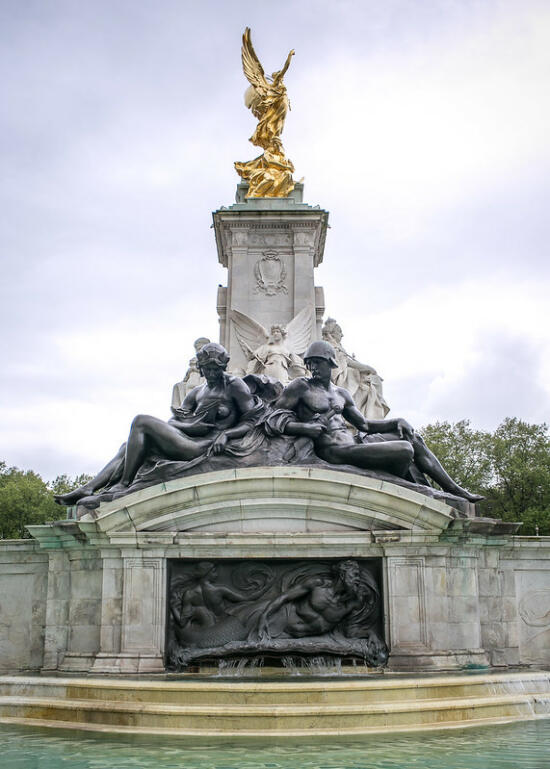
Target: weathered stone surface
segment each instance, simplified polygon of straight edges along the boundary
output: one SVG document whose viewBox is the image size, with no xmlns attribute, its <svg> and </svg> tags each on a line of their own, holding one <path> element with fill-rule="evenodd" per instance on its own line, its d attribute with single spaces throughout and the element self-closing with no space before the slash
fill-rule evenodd
<svg viewBox="0 0 550 769">
<path fill-rule="evenodd" d="M 532 564 L 532 568 L 527 570 L 520 569 L 515 572 L 517 602 L 510 598 L 504 599 L 503 616 L 504 621 L 514 619 L 516 609 L 518 618 L 518 641 L 520 660 L 529 663 L 550 664 L 550 570 L 547 564 L 541 562 Z"/>
<path fill-rule="evenodd" d="M 0 671 L 14 671 L 37 670 L 43 665 L 47 590 L 48 556 L 38 548 L 36 542 L 27 540 L 0 540 Z"/>
</svg>

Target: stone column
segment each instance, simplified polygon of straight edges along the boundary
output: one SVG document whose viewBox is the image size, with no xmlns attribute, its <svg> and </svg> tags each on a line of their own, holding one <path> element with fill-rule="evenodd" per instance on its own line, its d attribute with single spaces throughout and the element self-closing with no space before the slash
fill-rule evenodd
<svg viewBox="0 0 550 769">
<path fill-rule="evenodd" d="M 478 548 L 462 548 L 454 546 L 448 555 L 446 576 L 448 604 L 449 650 L 481 650 L 481 636 L 480 605 L 478 575 Z"/>
<path fill-rule="evenodd" d="M 429 652 L 426 610 L 425 571 L 425 560 L 424 556 L 406 555 L 396 555 L 386 557 L 386 584 L 387 604 L 389 611 L 389 634 L 388 638 L 393 666 L 398 658 L 402 665 L 406 657 L 412 657 Z"/>
<path fill-rule="evenodd" d="M 68 614 L 68 628 L 67 651 L 58 668 L 68 671 L 90 671 L 100 647 L 100 621 L 102 610 L 102 563 L 97 549 L 86 547 L 74 547 L 68 551 L 70 570 L 70 596 Z"/>
<path fill-rule="evenodd" d="M 103 565 L 102 594 L 102 607 L 100 633 L 100 649 L 93 666 L 94 672 L 115 672 L 119 670 L 119 657 L 121 650 L 122 607 L 123 583 L 123 560 L 119 551 L 106 549 L 102 551 Z"/>
<path fill-rule="evenodd" d="M 104 610 L 102 621 L 102 648 L 94 666 L 94 671 L 131 673 L 164 672 L 164 655 L 166 600 L 166 556 L 150 556 L 137 551 L 124 551 L 122 559 L 112 559 L 108 575 L 104 576 L 110 596 L 110 602 Z M 119 594 L 120 576 L 122 584 L 121 607 Z M 109 606 L 113 613 L 109 616 Z"/>
<path fill-rule="evenodd" d="M 273 323 L 287 324 L 305 307 L 311 312 L 311 330 L 310 341 L 320 337 L 320 327 L 324 306 L 323 289 L 314 286 L 314 269 L 322 262 L 328 221 L 328 212 L 302 203 L 303 185 L 298 184 L 289 198 L 279 199 L 245 199 L 247 184 L 238 187 L 236 204 L 213 212 L 213 217 L 219 261 L 228 271 L 228 286 L 218 288 L 217 306 L 220 323 L 220 341 L 228 350 L 231 356 L 230 369 L 237 372 L 245 370 L 248 362 L 236 336 L 232 312 L 237 310 L 263 325 L 268 331 Z"/>
<path fill-rule="evenodd" d="M 39 550 L 36 541 L 27 540 L 0 540 L 0 673 L 5 675 L 23 671 L 39 671 L 43 663 L 44 645 L 44 631 L 46 620 L 46 601 L 48 585 L 48 554 Z"/>
<path fill-rule="evenodd" d="M 69 625 L 68 627 L 70 596 L 70 566 L 68 552 L 60 550 L 49 551 L 47 600 L 46 605 L 46 621 L 44 645 L 43 671 L 52 671 L 57 670 L 65 655 L 68 645 Z"/>
<path fill-rule="evenodd" d="M 458 668 L 470 665 L 484 666 L 488 663 L 487 656 L 481 645 L 481 629 L 477 569 L 478 553 L 476 548 L 459 548 L 445 544 L 435 544 L 431 546 L 386 547 L 386 575 L 390 657 L 390 668 L 397 670 L 437 669 Z"/>
</svg>

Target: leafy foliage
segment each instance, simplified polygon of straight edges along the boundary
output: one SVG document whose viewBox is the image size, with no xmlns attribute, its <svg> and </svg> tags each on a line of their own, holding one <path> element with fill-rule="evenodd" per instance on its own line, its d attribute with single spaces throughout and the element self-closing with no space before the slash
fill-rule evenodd
<svg viewBox="0 0 550 769">
<path fill-rule="evenodd" d="M 6 462 L 0 462 L 0 538 L 8 539 L 21 538 L 29 538 L 26 525 L 41 524 L 53 520 L 58 520 L 64 516 L 64 512 L 54 501 L 54 493 L 62 493 L 82 484 L 88 480 L 90 476 L 82 475 L 72 479 L 67 476 L 59 476 L 52 484 L 47 484 L 38 474 L 31 470 L 21 470 L 15 467 L 7 467 Z"/>
<path fill-rule="evenodd" d="M 550 534 L 550 438 L 547 425 L 532 425 L 517 419 L 506 419 L 494 433 L 491 448 L 491 459 L 495 475 L 495 482 L 487 491 L 487 504 L 488 514 L 508 520 L 524 520 L 523 533 L 535 533 L 535 525 L 539 525 L 540 534 Z"/>
<path fill-rule="evenodd" d="M 81 474 L 72 478 L 63 473 L 63 475 L 57 476 L 56 479 L 48 484 L 49 489 L 51 490 L 53 494 L 64 494 L 72 490 L 85 484 L 92 479 L 92 476 L 87 474 Z"/>
<path fill-rule="evenodd" d="M 546 424 L 530 424 L 515 418 L 507 418 L 493 433 L 474 430 L 466 419 L 456 423 L 442 422 L 426 426 L 421 432 L 427 444 L 440 460 L 449 473 L 461 485 L 486 497 L 480 508 L 482 515 L 513 521 L 523 521 L 522 534 L 539 534 L 550 534 L 550 435 Z"/>
<path fill-rule="evenodd" d="M 490 453 L 491 433 L 471 429 L 469 420 L 462 420 L 454 424 L 447 422 L 440 422 L 424 427 L 421 432 L 425 441 L 454 480 L 461 486 L 471 490 L 476 490 L 488 487 L 492 476 L 492 467 Z"/>
</svg>

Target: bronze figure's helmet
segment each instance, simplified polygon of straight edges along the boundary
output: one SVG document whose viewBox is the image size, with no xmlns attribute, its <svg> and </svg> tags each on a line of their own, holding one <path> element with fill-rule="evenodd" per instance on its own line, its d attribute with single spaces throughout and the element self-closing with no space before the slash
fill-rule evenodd
<svg viewBox="0 0 550 769">
<path fill-rule="evenodd" d="M 331 344 L 325 341 L 317 341 L 310 344 L 303 357 L 306 362 L 311 358 L 320 358 L 328 360 L 332 368 L 338 367 L 335 350 Z"/>
<path fill-rule="evenodd" d="M 197 353 L 197 359 L 199 366 L 199 368 L 209 362 L 213 362 L 222 368 L 226 367 L 229 361 L 229 355 L 224 347 L 217 343 L 209 343 L 204 345 Z"/>
</svg>

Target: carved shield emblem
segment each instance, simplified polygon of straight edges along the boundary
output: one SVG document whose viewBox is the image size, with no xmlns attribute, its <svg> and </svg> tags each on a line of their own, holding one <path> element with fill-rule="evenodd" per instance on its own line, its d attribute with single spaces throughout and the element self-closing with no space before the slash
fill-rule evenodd
<svg viewBox="0 0 550 769">
<path fill-rule="evenodd" d="M 255 290 L 256 292 L 261 291 L 267 295 L 274 295 L 280 292 L 287 293 L 287 289 L 284 283 L 286 278 L 286 272 L 283 260 L 275 251 L 266 251 L 256 263 L 254 268 L 254 272 L 257 284 Z"/>
</svg>

